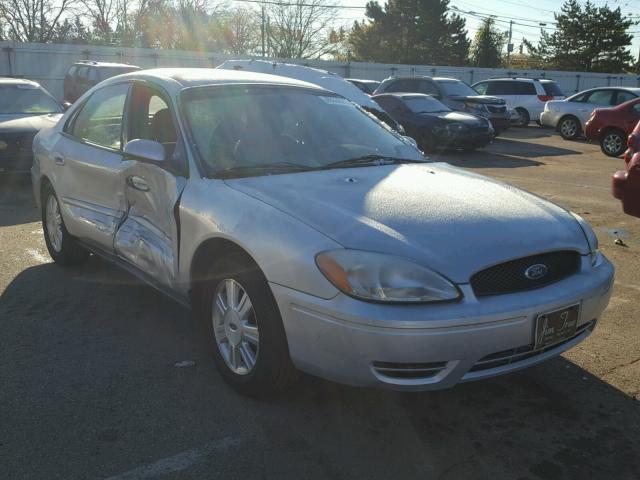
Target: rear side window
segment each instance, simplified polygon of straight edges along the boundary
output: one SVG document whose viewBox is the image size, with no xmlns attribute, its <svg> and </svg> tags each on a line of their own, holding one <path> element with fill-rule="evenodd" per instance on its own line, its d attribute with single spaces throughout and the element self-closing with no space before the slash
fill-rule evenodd
<svg viewBox="0 0 640 480">
<path fill-rule="evenodd" d="M 537 95 L 537 92 L 535 86 L 532 82 L 525 82 L 520 81 L 514 82 L 515 90 L 517 95 Z"/>
<path fill-rule="evenodd" d="M 102 146 L 114 149 L 120 149 L 122 141 L 122 129 L 124 109 L 129 88 L 129 83 L 123 83 L 104 87 L 95 92 L 81 108 L 80 112 L 76 115 L 72 127 L 71 134 L 79 139 Z"/>
<path fill-rule="evenodd" d="M 553 82 L 541 82 L 541 84 L 546 94 L 546 95 L 553 96 L 564 96 L 563 92 L 560 88 L 557 83 Z"/>
</svg>

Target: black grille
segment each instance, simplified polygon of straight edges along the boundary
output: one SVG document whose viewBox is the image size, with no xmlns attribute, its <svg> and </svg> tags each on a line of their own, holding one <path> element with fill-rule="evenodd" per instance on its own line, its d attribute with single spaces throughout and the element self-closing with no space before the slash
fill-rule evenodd
<svg viewBox="0 0 640 480">
<path fill-rule="evenodd" d="M 525 257 L 490 267 L 475 274 L 471 278 L 471 284 L 476 296 L 483 296 L 510 293 L 538 288 L 558 281 L 577 272 L 580 267 L 580 256 L 577 252 L 569 251 L 559 251 Z M 547 270 L 545 275 L 538 278 L 528 278 L 525 273 L 529 267 L 539 264 L 545 266 Z"/>
<path fill-rule="evenodd" d="M 534 350 L 534 345 L 532 344 L 494 353 L 486 356 L 479 360 L 468 372 L 473 372 L 493 369 L 501 366 L 513 364 L 539 355 L 553 349 L 560 347 L 578 337 L 586 331 L 593 331 L 596 321 L 593 320 L 578 327 L 576 332 L 572 337 L 560 342 L 538 350 Z"/>
</svg>

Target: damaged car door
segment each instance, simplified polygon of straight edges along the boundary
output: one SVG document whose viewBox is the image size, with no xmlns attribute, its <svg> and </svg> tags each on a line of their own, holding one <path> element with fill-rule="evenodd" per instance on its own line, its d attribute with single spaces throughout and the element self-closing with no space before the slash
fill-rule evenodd
<svg viewBox="0 0 640 480">
<path fill-rule="evenodd" d="M 126 262 L 132 265 L 159 286 L 172 287 L 176 280 L 178 269 L 179 235 L 177 213 L 177 204 L 186 183 L 186 155 L 179 135 L 174 113 L 167 96 L 158 88 L 145 82 L 136 82 L 133 87 L 128 111 L 127 134 L 128 141 L 124 149 L 124 166 L 122 170 L 121 185 L 125 192 L 126 214 L 115 235 L 114 247 L 117 255 Z"/>
</svg>

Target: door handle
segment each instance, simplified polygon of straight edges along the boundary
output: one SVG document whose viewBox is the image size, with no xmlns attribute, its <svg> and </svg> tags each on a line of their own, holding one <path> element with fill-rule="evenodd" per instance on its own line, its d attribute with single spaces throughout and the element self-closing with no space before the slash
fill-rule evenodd
<svg viewBox="0 0 640 480">
<path fill-rule="evenodd" d="M 63 155 L 56 153 L 53 154 L 54 163 L 61 166 L 65 164 L 65 158 Z"/>
<path fill-rule="evenodd" d="M 144 192 L 148 192 L 150 189 L 145 179 L 139 176 L 134 175 L 127 177 L 127 184 L 131 187 L 137 190 Z"/>
</svg>

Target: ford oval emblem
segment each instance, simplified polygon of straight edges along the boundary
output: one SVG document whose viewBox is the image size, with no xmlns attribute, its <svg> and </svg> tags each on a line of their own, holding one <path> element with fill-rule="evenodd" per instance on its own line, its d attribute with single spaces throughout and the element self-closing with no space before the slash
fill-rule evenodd
<svg viewBox="0 0 640 480">
<path fill-rule="evenodd" d="M 536 280 L 542 278 L 547 275 L 548 271 L 548 267 L 543 264 L 535 264 L 530 266 L 526 269 L 524 273 L 525 277 L 531 280 Z"/>
</svg>

